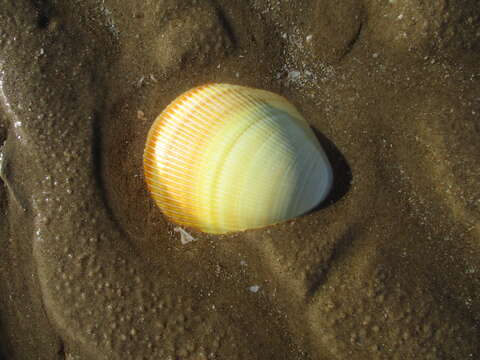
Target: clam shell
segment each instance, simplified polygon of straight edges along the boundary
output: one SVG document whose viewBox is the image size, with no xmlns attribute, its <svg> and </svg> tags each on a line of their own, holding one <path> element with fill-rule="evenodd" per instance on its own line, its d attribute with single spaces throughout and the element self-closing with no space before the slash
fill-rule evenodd
<svg viewBox="0 0 480 360">
<path fill-rule="evenodd" d="M 284 98 L 271 92 L 229 84 L 209 84 L 188 91 L 177 98 L 159 115 L 149 131 L 144 154 L 144 168 L 146 183 L 153 198 L 163 213 L 175 223 L 209 233 L 223 233 L 267 226 L 306 213 L 324 200 L 331 187 L 333 178 L 331 166 L 315 135 L 299 112 Z"/>
</svg>

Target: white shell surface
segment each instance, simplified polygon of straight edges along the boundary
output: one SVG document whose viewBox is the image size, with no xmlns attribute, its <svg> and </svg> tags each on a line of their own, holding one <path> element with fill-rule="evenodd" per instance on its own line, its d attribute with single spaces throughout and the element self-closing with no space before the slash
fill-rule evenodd
<svg viewBox="0 0 480 360">
<path fill-rule="evenodd" d="M 333 178 L 331 166 L 321 146 L 307 123 L 295 108 L 284 98 L 271 92 L 227 84 L 209 84 L 191 90 L 178 97 L 159 116 L 150 129 L 144 154 L 144 167 L 147 186 L 160 209 L 176 223 L 210 233 L 223 233 L 261 227 L 269 225 L 304 214 L 324 200 L 330 190 Z"/>
</svg>

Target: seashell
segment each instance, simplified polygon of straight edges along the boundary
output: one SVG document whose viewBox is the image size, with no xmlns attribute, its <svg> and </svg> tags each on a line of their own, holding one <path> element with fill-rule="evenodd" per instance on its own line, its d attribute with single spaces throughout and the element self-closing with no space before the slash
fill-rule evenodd
<svg viewBox="0 0 480 360">
<path fill-rule="evenodd" d="M 294 106 L 281 96 L 267 91 L 229 84 L 208 84 L 188 91 L 177 98 L 159 115 L 149 131 L 143 158 L 146 183 L 153 198 L 163 213 L 175 223 L 209 233 L 224 233 L 262 227 L 304 214 L 324 200 L 332 185 L 333 175 L 329 161 L 310 127 Z"/>
</svg>

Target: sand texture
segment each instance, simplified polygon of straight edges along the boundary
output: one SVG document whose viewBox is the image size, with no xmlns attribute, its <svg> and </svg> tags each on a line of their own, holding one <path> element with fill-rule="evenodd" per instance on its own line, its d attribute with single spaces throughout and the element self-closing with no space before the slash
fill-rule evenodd
<svg viewBox="0 0 480 360">
<path fill-rule="evenodd" d="M 0 13 L 0 359 L 62 359 L 263 360 L 480 359 L 480 8 L 477 0 L 316 0 L 69 0 L 1 0 Z M 147 193 L 142 170 L 143 148 L 149 128 L 162 109 L 180 93 L 207 82 L 225 82 L 265 89 L 284 95 L 297 106 L 315 131 L 334 168 L 334 189 L 325 203 L 308 215 L 263 229 L 218 236 L 190 232 L 197 241 L 182 245 L 176 226 L 164 218 Z"/>
</svg>

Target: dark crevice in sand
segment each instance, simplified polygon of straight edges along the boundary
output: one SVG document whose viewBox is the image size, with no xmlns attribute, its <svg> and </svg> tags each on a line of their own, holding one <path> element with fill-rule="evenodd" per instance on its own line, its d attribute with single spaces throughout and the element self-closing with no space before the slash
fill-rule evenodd
<svg viewBox="0 0 480 360">
<path fill-rule="evenodd" d="M 217 4 L 215 2 L 214 6 L 221 25 L 225 31 L 228 37 L 232 43 L 232 47 L 235 49 L 237 47 L 238 41 L 237 37 L 235 35 L 233 28 L 227 18 L 225 13 L 221 7 Z"/>
<path fill-rule="evenodd" d="M 353 38 L 352 38 L 346 46 L 346 48 L 344 54 L 340 57 L 340 61 L 346 57 L 353 49 L 355 45 L 360 39 L 364 25 L 362 20 L 360 23 L 357 31 Z"/>
<path fill-rule="evenodd" d="M 6 178 L 6 164 L 5 145 L 5 141 L 1 139 L 0 140 L 0 183 L 6 191 L 8 184 Z"/>
<path fill-rule="evenodd" d="M 3 184 L 3 180 L 4 174 L 3 176 L 4 168 L 4 148 L 6 140 L 6 129 L 3 122 L 3 118 L 1 116 L 0 119 L 0 185 L 5 186 L 4 182 Z M 0 204 L 0 210 L 1 208 L 1 204 Z"/>
<path fill-rule="evenodd" d="M 125 236 L 123 228 L 119 222 L 112 209 L 106 195 L 107 193 L 104 178 L 103 180 L 102 171 L 103 163 L 102 154 L 103 148 L 102 131 L 100 115 L 98 113 L 94 113 L 94 118 L 92 122 L 92 160 L 93 173 L 95 177 L 98 190 L 99 188 L 98 195 L 102 202 L 110 220 L 117 225 L 117 227 Z"/>
<path fill-rule="evenodd" d="M 60 360 L 64 360 L 66 357 L 65 347 L 65 343 L 62 341 L 61 340 L 60 345 L 58 352 L 58 359 Z"/>
<path fill-rule="evenodd" d="M 3 326 L 0 318 L 0 360 L 7 360 L 7 344 L 5 344 L 5 340 L 7 337 L 4 330 L 3 331 Z"/>
<path fill-rule="evenodd" d="M 50 20 L 52 16 L 53 11 L 53 7 L 50 3 L 50 1 L 44 0 L 31 0 L 31 2 L 38 14 L 37 20 L 37 24 L 38 28 L 43 29 L 47 29 L 50 23 Z"/>
<path fill-rule="evenodd" d="M 3 161 L 2 156 L 3 152 L 2 152 L 6 139 L 6 129 L 3 117 L 0 117 L 0 246 L 4 249 L 6 240 L 9 236 L 9 230 L 7 221 L 5 221 L 6 217 L 6 213 L 8 206 L 7 188 L 3 181 L 2 172 Z M 7 360 L 7 345 L 5 340 L 7 338 L 2 321 L 3 313 L 2 315 L 0 311 L 0 360 Z M 0 263 L 0 271 L 4 271 L 4 265 Z M 3 250 L 2 252 L 2 259 L 3 257 Z"/>
<path fill-rule="evenodd" d="M 0 115 L 0 145 L 3 145 L 4 141 L 5 143 L 7 133 L 6 128 L 6 123 L 4 119 Z"/>
<path fill-rule="evenodd" d="M 0 189 L 1 193 L 0 204 L 0 211 L 6 213 L 6 209 L 8 208 L 8 198 L 7 193 L 9 188 L 8 183 L 6 179 L 6 162 L 7 162 L 5 153 L 6 139 L 6 134 L 5 129 L 0 122 Z M 7 226 L 7 224 L 4 225 Z"/>
<path fill-rule="evenodd" d="M 349 249 L 351 249 L 353 240 L 359 236 L 359 232 L 356 226 L 351 226 L 346 231 L 344 235 L 336 241 L 334 246 L 327 261 L 322 262 L 321 266 L 316 270 L 311 278 L 306 281 L 310 282 L 306 295 L 307 300 L 311 300 L 317 292 L 327 281 L 332 268 L 341 258 L 345 256 Z"/>
</svg>

